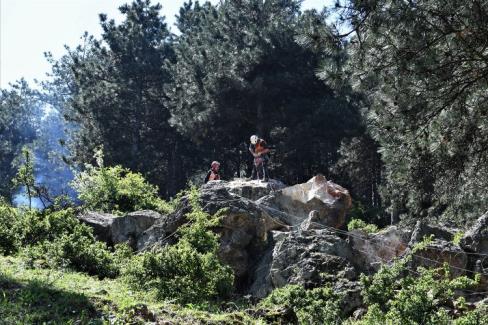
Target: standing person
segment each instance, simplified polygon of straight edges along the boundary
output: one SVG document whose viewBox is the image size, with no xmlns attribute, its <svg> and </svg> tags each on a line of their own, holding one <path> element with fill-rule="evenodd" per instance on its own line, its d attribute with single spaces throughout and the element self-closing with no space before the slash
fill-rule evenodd
<svg viewBox="0 0 488 325">
<path fill-rule="evenodd" d="M 204 182 L 206 183 L 213 180 L 220 180 L 220 176 L 219 171 L 220 163 L 217 161 L 213 161 L 211 164 L 211 168 L 208 172 L 205 178 Z"/>
<path fill-rule="evenodd" d="M 252 135 L 250 138 L 250 142 L 249 150 L 254 157 L 252 174 L 250 179 L 258 179 L 268 181 L 269 177 L 267 166 L 269 159 L 268 154 L 270 150 L 264 140 L 260 138 L 256 135 Z"/>
</svg>

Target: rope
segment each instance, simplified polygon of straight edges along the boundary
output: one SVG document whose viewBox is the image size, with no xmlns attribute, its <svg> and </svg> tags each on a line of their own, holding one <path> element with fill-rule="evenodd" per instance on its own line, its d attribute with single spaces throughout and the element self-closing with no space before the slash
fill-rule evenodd
<svg viewBox="0 0 488 325">
<path fill-rule="evenodd" d="M 371 242 L 372 240 L 357 236 L 350 232 L 342 230 L 321 224 L 312 221 L 311 223 L 318 226 L 332 231 L 338 233 L 356 238 L 364 241 Z M 449 267 L 469 273 L 474 274 L 478 274 L 488 276 L 488 273 L 472 271 L 464 268 L 458 267 L 448 263 Z M 424 260 L 432 262 L 438 265 L 444 265 L 444 263 L 416 254 L 412 253 L 412 256 Z M 283 223 L 272 218 L 273 221 L 280 225 L 289 229 L 300 227 L 300 225 L 290 226 Z M 261 205 L 264 207 L 276 211 L 280 214 L 284 214 L 290 216 L 292 216 L 287 213 L 265 205 Z M 381 245 L 378 247 L 384 248 L 391 251 L 396 255 L 397 251 L 391 248 L 386 246 Z M 433 250 L 444 251 L 440 249 L 432 248 Z"/>
<path fill-rule="evenodd" d="M 366 239 L 362 237 L 357 236 L 347 231 L 343 231 L 329 226 L 323 225 L 322 224 L 323 227 L 332 231 L 350 236 L 364 241 L 371 242 L 371 239 Z M 463 268 L 458 267 L 448 263 L 448 264 L 451 268 L 465 271 L 469 273 L 475 274 L 486 275 L 488 276 L 488 273 L 479 272 L 473 271 Z M 444 263 L 422 256 L 412 253 L 412 256 L 435 263 L 439 265 L 443 265 Z M 381 247 L 391 251 L 396 252 L 395 250 L 389 247 L 380 245 L 379 247 Z M 439 251 L 443 250 L 437 249 L 435 250 Z M 316 224 L 318 223 L 313 223 Z"/>
</svg>

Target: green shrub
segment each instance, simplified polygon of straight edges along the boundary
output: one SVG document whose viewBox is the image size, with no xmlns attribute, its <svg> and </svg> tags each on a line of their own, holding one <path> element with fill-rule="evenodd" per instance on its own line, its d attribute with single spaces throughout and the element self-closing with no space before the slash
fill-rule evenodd
<svg viewBox="0 0 488 325">
<path fill-rule="evenodd" d="M 81 224 L 74 228 L 72 233 L 68 234 L 63 234 L 50 241 L 45 240 L 26 248 L 23 253 L 28 263 L 33 265 L 35 261 L 44 261 L 50 267 L 56 267 L 67 268 L 82 272 L 85 272 L 91 275 L 97 275 L 102 278 L 107 277 L 114 277 L 119 274 L 119 270 L 112 254 L 104 242 L 97 241 L 90 235 L 86 235 L 84 227 Z"/>
<path fill-rule="evenodd" d="M 187 193 L 193 210 L 186 216 L 189 222 L 178 230 L 179 241 L 174 246 L 167 246 L 151 252 L 147 252 L 134 256 L 124 272 L 125 277 L 129 283 L 136 288 L 148 290 L 155 288 L 159 297 L 175 299 L 182 303 L 201 303 L 219 298 L 224 298 L 231 292 L 233 284 L 233 273 L 228 266 L 222 265 L 217 256 L 218 242 L 218 236 L 209 229 L 218 224 L 218 217 L 209 215 L 202 210 L 198 203 L 198 193 L 194 187 Z"/>
<path fill-rule="evenodd" d="M 485 303 L 485 305 L 481 305 L 479 306 L 474 310 L 469 311 L 464 315 L 454 321 L 454 325 L 471 325 L 488 324 L 488 307 Z"/>
<path fill-rule="evenodd" d="M 340 302 L 342 298 L 333 292 L 330 287 L 321 287 L 308 290 L 299 285 L 289 285 L 275 290 L 259 304 L 261 307 L 270 308 L 283 307 L 292 308 L 295 312 L 298 318 L 300 324 L 340 324 L 340 320 L 342 316 L 340 309 Z"/>
<path fill-rule="evenodd" d="M 458 232 L 456 232 L 452 240 L 452 242 L 456 245 L 460 245 L 461 239 L 463 238 L 464 234 L 464 232 L 460 231 Z"/>
<path fill-rule="evenodd" d="M 376 225 L 372 224 L 368 224 L 362 220 L 360 219 L 352 219 L 348 224 L 348 230 L 351 231 L 355 229 L 357 229 L 365 231 L 367 233 L 374 233 L 378 231 L 378 227 Z"/>
<path fill-rule="evenodd" d="M 98 241 L 94 238 L 91 227 L 81 223 L 75 216 L 75 209 L 69 208 L 60 210 L 46 209 L 42 211 L 27 209 L 18 209 L 5 205 L 0 205 L 0 250 L 5 254 L 11 254 L 19 252 L 26 258 L 27 263 L 31 265 L 35 263 L 52 267 L 64 267 L 105 277 L 115 277 L 119 272 L 119 256 L 127 256 L 127 252 L 120 248 L 113 254 L 104 243 Z"/>
<path fill-rule="evenodd" d="M 84 235 L 82 236 L 92 237 L 92 229 L 78 221 L 75 216 L 75 210 L 71 208 L 61 210 L 55 210 L 47 209 L 43 211 L 33 210 L 22 210 L 20 217 L 17 222 L 17 228 L 19 228 L 19 237 L 23 248 L 24 247 L 37 244 L 43 241 L 52 241 L 65 234 L 71 234 L 78 226 L 78 231 Z"/>
<path fill-rule="evenodd" d="M 96 167 L 90 165 L 86 165 L 86 170 L 77 174 L 71 185 L 78 193 L 80 198 L 89 209 L 93 210 L 117 213 L 129 212 L 139 210 L 150 209 L 165 213 L 170 211 L 170 205 L 158 197 L 158 190 L 157 186 L 149 184 L 140 173 L 135 173 L 121 166 L 109 167 L 104 167 L 102 158 L 98 152 L 97 161 L 100 166 Z"/>
<path fill-rule="evenodd" d="M 0 254 L 11 254 L 16 252 L 19 245 L 19 241 L 18 232 L 16 225 L 17 220 L 19 219 L 19 215 L 16 209 L 6 204 L 7 203 L 0 202 Z"/>
<path fill-rule="evenodd" d="M 441 269 L 430 269 L 418 268 L 418 275 L 404 274 L 410 257 L 396 262 L 391 266 L 383 267 L 374 275 L 369 277 L 362 275 L 361 280 L 363 287 L 362 295 L 365 303 L 368 307 L 368 312 L 359 323 L 366 324 L 452 324 L 452 319 L 442 307 L 449 304 L 454 296 L 454 290 L 466 288 L 475 285 L 476 281 L 463 276 L 454 279 L 450 278 L 448 265 Z M 476 317 L 475 314 L 469 317 Z"/>
</svg>

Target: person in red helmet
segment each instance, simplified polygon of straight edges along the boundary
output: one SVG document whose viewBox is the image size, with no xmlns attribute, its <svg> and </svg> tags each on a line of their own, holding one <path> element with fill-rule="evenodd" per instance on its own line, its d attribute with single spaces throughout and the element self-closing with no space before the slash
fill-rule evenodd
<svg viewBox="0 0 488 325">
<path fill-rule="evenodd" d="M 211 168 L 208 172 L 205 178 L 205 180 L 204 182 L 206 183 L 213 180 L 220 180 L 220 176 L 219 171 L 220 163 L 217 161 L 213 161 L 211 164 Z"/>
</svg>

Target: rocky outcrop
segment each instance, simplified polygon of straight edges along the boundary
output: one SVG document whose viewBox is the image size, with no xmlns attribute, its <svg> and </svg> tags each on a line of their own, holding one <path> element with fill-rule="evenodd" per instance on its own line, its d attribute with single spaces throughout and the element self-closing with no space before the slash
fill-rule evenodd
<svg viewBox="0 0 488 325">
<path fill-rule="evenodd" d="M 468 267 L 478 274 L 481 274 L 480 278 L 480 282 L 477 289 L 479 291 L 488 291 L 488 211 L 483 216 L 481 216 L 469 230 L 465 234 L 461 240 L 460 245 L 468 254 Z"/>
<path fill-rule="evenodd" d="M 414 229 L 392 226 L 371 235 L 359 230 L 348 232 L 341 230 L 345 223 L 347 212 L 351 205 L 351 198 L 346 190 L 318 175 L 305 183 L 287 187 L 278 182 L 265 183 L 240 179 L 230 181 L 211 181 L 200 188 L 200 202 L 204 211 L 210 214 L 220 213 L 220 223 L 213 230 L 220 235 L 219 258 L 234 270 L 238 292 L 257 298 L 265 297 L 274 289 L 290 284 L 299 284 L 311 288 L 327 283 L 336 291 L 346 296 L 341 307 L 345 314 L 352 314 L 356 309 L 358 316 L 362 311 L 361 288 L 357 280 L 359 273 L 374 273 L 383 265 L 412 251 L 413 246 L 432 234 L 434 239 L 421 250 L 415 251 L 409 268 L 414 269 L 420 266 L 438 268 L 447 262 L 451 267 L 451 274 L 455 276 L 464 274 L 466 268 L 471 276 L 473 272 L 483 273 L 487 272 L 488 236 L 488 213 L 481 217 L 462 239 L 460 247 L 452 242 L 456 230 L 419 221 Z M 139 211 L 119 217 L 108 214 L 90 212 L 79 216 L 80 220 L 92 226 L 97 237 L 111 244 L 127 241 L 139 250 L 171 244 L 178 240 L 177 229 L 188 222 L 187 216 L 191 209 L 188 198 L 182 198 L 174 212 L 164 215 L 149 211 Z M 479 290 L 488 283 L 488 279 L 483 277 Z"/>
<path fill-rule="evenodd" d="M 362 231 L 358 230 L 351 231 L 349 235 L 349 240 L 355 253 L 355 259 L 359 269 L 364 272 L 368 273 L 376 271 L 380 268 L 382 264 L 390 262 L 396 257 L 401 256 L 407 250 L 411 232 L 407 229 L 401 229 L 395 226 L 391 226 L 377 233 L 372 234 L 368 234 Z"/>
<path fill-rule="evenodd" d="M 254 272 L 254 281 L 250 288 L 250 293 L 257 297 L 264 297 L 275 288 L 281 287 L 287 284 L 302 284 L 308 287 L 314 287 L 324 282 L 326 276 L 328 282 L 338 278 L 354 279 L 357 275 L 353 266 L 350 262 L 353 258 L 353 253 L 347 242 L 329 230 L 323 229 L 303 230 L 299 229 L 289 232 L 273 231 L 273 245 L 268 253 L 263 259 L 262 263 L 258 264 Z"/>
<path fill-rule="evenodd" d="M 414 253 L 412 259 L 412 267 L 415 271 L 419 266 L 430 268 L 441 268 L 446 262 L 450 267 L 450 274 L 454 277 L 465 275 L 465 269 L 467 269 L 467 261 L 468 263 L 467 255 L 459 246 L 441 239 L 435 239 L 424 248 Z"/>
<path fill-rule="evenodd" d="M 279 211 L 284 222 L 293 226 L 302 223 L 309 215 L 311 211 L 316 211 L 316 218 L 322 224 L 336 228 L 340 228 L 345 225 L 346 217 L 346 213 L 351 206 L 351 198 L 347 190 L 338 185 L 326 180 L 323 175 L 317 175 L 305 183 L 294 185 L 272 193 L 258 200 L 257 203 L 272 211 Z"/>
<path fill-rule="evenodd" d="M 259 199 L 265 196 L 270 194 L 275 191 L 280 190 L 286 187 L 286 185 L 280 181 L 271 179 L 267 182 L 263 182 L 259 180 L 249 180 L 237 178 L 231 181 L 223 183 L 230 193 L 236 194 L 240 196 L 254 201 Z"/>
<path fill-rule="evenodd" d="M 475 224 L 467 231 L 461 240 L 460 244 L 462 248 L 469 252 L 481 254 L 488 254 L 488 212 L 487 212 L 477 220 Z"/>
<path fill-rule="evenodd" d="M 86 224 L 92 228 L 94 234 L 97 239 L 113 245 L 111 234 L 111 228 L 113 221 L 117 216 L 111 214 L 89 211 L 78 216 L 77 218 L 82 222 Z"/>
<path fill-rule="evenodd" d="M 421 242 L 424 238 L 431 235 L 435 238 L 440 239 L 447 241 L 452 241 L 456 232 L 454 229 L 450 229 L 445 226 L 432 225 L 423 220 L 419 220 L 416 224 L 411 237 L 410 241 L 409 246 L 412 247 L 417 243 Z"/>
<path fill-rule="evenodd" d="M 220 243 L 219 256 L 226 263 L 231 266 L 237 278 L 246 277 L 250 266 L 250 256 L 260 255 L 267 245 L 269 231 L 287 227 L 273 218 L 253 201 L 240 196 L 234 193 L 235 185 L 230 186 L 228 181 L 213 181 L 202 186 L 200 190 L 200 200 L 204 211 L 210 214 L 214 214 L 222 210 L 226 211 L 222 213 L 220 226 L 214 230 L 220 234 Z M 177 228 L 186 222 L 186 214 L 191 210 L 188 201 L 183 199 L 180 207 L 173 213 L 162 218 L 150 228 L 144 232 L 137 244 L 139 250 L 143 250 L 156 245 L 165 245 L 173 238 L 168 238 Z M 253 187 L 256 181 L 249 181 L 247 187 Z"/>
<path fill-rule="evenodd" d="M 82 222 L 92 227 L 95 235 L 98 239 L 106 242 L 111 245 L 113 245 L 124 242 L 127 242 L 136 249 L 136 243 L 146 229 L 150 228 L 156 221 L 162 217 L 160 214 L 154 211 L 145 210 L 130 213 L 123 216 L 118 216 L 106 213 L 88 212 L 78 216 L 78 219 Z"/>
<path fill-rule="evenodd" d="M 200 200 L 204 211 L 213 214 L 221 210 L 225 210 L 221 218 L 220 226 L 214 230 L 221 235 L 220 242 L 219 256 L 226 263 L 230 265 L 239 281 L 244 283 L 254 276 L 249 272 L 256 264 L 256 257 L 260 260 L 265 254 L 271 240 L 269 236 L 271 230 L 288 230 L 293 224 L 290 220 L 290 210 L 282 211 L 282 207 L 267 200 L 265 205 L 262 196 L 274 198 L 276 193 L 284 193 L 280 201 L 299 190 L 311 193 L 305 195 L 312 199 L 300 202 L 301 220 L 306 219 L 310 211 L 317 211 L 313 219 L 315 223 L 334 224 L 329 220 L 335 217 L 344 218 L 349 196 L 345 190 L 335 196 L 329 193 L 337 188 L 335 184 L 324 182 L 324 178 L 319 176 L 313 179 L 302 188 L 296 187 L 292 190 L 286 189 L 282 183 L 275 181 L 267 183 L 237 179 L 230 182 L 222 181 L 212 181 L 200 187 Z M 140 236 L 136 246 L 140 251 L 156 245 L 164 245 L 171 242 L 171 234 L 180 226 L 186 222 L 186 214 L 191 210 L 188 203 L 184 198 L 181 205 L 175 212 L 163 217 Z"/>
</svg>

